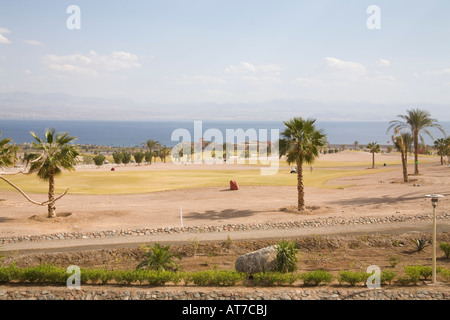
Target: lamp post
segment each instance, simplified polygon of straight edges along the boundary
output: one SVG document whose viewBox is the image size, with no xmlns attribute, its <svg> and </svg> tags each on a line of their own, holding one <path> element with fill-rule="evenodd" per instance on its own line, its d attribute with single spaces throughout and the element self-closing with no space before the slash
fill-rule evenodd
<svg viewBox="0 0 450 320">
<path fill-rule="evenodd" d="M 431 194 L 425 196 L 432 199 L 431 200 L 433 208 L 433 229 L 432 238 L 433 236 L 432 243 L 432 251 L 433 249 L 432 256 L 432 283 L 436 283 L 436 209 L 438 202 L 439 198 L 443 198 L 445 196 L 438 194 Z"/>
</svg>

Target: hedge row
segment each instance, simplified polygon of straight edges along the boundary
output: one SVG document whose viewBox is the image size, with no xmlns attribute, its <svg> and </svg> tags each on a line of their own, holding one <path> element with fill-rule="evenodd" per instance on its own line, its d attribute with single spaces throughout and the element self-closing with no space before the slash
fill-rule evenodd
<svg viewBox="0 0 450 320">
<path fill-rule="evenodd" d="M 305 286 L 314 286 L 329 283 L 334 279 L 333 275 L 323 270 L 301 273 L 292 272 L 288 273 L 272 272 L 257 273 L 250 276 L 245 273 L 240 273 L 235 271 L 217 270 L 190 272 L 159 271 L 145 270 L 123 270 L 85 269 L 81 268 L 80 272 L 81 284 L 134 284 L 160 286 L 170 283 L 177 284 L 204 286 L 233 286 L 239 283 L 245 285 L 263 285 L 267 286 L 276 285 L 290 285 L 301 280 Z M 65 269 L 50 265 L 45 265 L 29 268 L 18 268 L 14 265 L 0 268 L 0 283 L 19 283 L 66 284 L 69 275 Z M 408 266 L 403 269 L 405 274 L 397 277 L 396 283 L 400 285 L 416 284 L 420 279 L 427 280 L 431 275 L 431 267 L 423 266 Z M 365 284 L 370 274 L 363 272 L 341 271 L 337 278 L 340 285 L 347 284 L 353 286 L 359 284 Z M 381 272 L 381 284 L 391 284 L 396 276 L 395 272 L 391 270 Z M 438 272 L 446 282 L 450 282 L 450 269 L 438 268 Z"/>
</svg>

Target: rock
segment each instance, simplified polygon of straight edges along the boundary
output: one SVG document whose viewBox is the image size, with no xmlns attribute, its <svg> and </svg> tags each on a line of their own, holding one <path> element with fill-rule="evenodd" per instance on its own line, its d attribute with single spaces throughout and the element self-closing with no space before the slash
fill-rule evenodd
<svg viewBox="0 0 450 320">
<path fill-rule="evenodd" d="M 275 246 L 266 247 L 253 252 L 248 253 L 238 257 L 235 263 L 235 269 L 239 272 L 245 272 L 250 274 L 267 271 L 271 271 L 275 270 L 275 263 L 277 248 L 276 244 Z"/>
</svg>

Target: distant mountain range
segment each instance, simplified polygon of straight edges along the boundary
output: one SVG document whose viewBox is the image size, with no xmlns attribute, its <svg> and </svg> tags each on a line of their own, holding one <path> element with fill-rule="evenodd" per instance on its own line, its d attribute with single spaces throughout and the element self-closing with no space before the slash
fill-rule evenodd
<svg viewBox="0 0 450 320">
<path fill-rule="evenodd" d="M 286 100 L 270 101 L 262 103 L 224 103 L 172 104 L 140 103 L 127 99 L 118 99 L 79 97 L 61 93 L 38 94 L 25 92 L 14 92 L 12 93 L 0 93 L 0 119 L 28 119 L 113 120 L 243 120 L 286 120 L 295 116 L 309 117 L 319 119 L 323 121 L 348 121 L 357 120 L 366 121 L 373 120 L 386 121 L 394 119 L 398 114 L 403 114 L 407 109 L 418 108 L 430 111 L 433 117 L 441 121 L 450 121 L 449 106 L 432 104 L 419 104 L 415 105 L 403 104 L 376 104 L 368 102 L 322 102 L 302 100 Z"/>
</svg>

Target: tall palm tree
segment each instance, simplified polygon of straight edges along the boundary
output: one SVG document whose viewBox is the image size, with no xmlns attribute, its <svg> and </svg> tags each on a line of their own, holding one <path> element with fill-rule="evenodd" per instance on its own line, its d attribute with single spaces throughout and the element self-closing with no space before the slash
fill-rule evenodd
<svg viewBox="0 0 450 320">
<path fill-rule="evenodd" d="M 410 132 L 406 132 L 400 133 L 399 129 L 395 129 L 395 135 L 392 136 L 392 141 L 397 149 L 401 154 L 402 165 L 403 173 L 403 178 L 404 182 L 408 182 L 409 180 L 407 169 L 408 142 L 410 144 L 411 144 L 412 138 Z"/>
<path fill-rule="evenodd" d="M 6 138 L 1 140 L 0 141 L 0 168 L 5 168 L 14 165 L 14 162 L 18 160 L 16 154 L 19 148 L 15 145 L 11 144 L 11 140 L 10 138 Z M 0 130 L 0 138 L 1 136 L 2 132 Z"/>
<path fill-rule="evenodd" d="M 375 168 L 375 153 L 379 153 L 381 150 L 380 145 L 376 143 L 378 142 L 373 142 L 368 144 L 367 143 L 367 148 L 372 155 L 372 168 Z"/>
<path fill-rule="evenodd" d="M 160 146 L 159 141 L 154 140 L 150 139 L 145 142 L 145 143 L 150 152 L 153 153 L 154 149 Z M 152 162 L 153 154 L 151 154 L 149 159 L 150 159 L 149 163 L 151 164 Z"/>
<path fill-rule="evenodd" d="M 424 142 L 423 136 L 421 134 L 422 130 L 426 134 L 433 139 L 433 135 L 429 132 L 428 128 L 438 128 L 445 136 L 445 132 L 441 126 L 436 119 L 431 118 L 431 114 L 427 111 L 418 109 L 410 109 L 412 110 L 407 110 L 407 114 L 397 116 L 403 120 L 395 120 L 391 121 L 389 126 L 388 131 L 392 129 L 410 129 L 413 137 L 414 146 L 414 150 L 415 170 L 414 174 L 419 174 L 418 159 L 419 139 Z"/>
<path fill-rule="evenodd" d="M 30 163 L 30 168 L 29 173 L 37 172 L 38 177 L 49 182 L 48 203 L 48 217 L 52 218 L 56 216 L 55 209 L 55 176 L 61 174 L 63 168 L 70 171 L 74 170 L 74 164 L 79 153 L 75 146 L 68 144 L 76 138 L 68 136 L 68 133 L 56 133 L 54 128 L 47 128 L 45 132 L 45 141 L 40 138 L 35 132 L 29 132 L 35 140 L 32 143 L 32 147 L 40 151 L 42 154 L 30 154 L 26 156 L 24 160 L 28 163 Z"/>
<path fill-rule="evenodd" d="M 440 138 L 434 141 L 434 146 L 437 151 L 438 151 L 438 155 L 440 155 L 440 159 L 441 165 L 444 165 L 443 158 L 445 154 L 446 156 L 449 150 L 449 143 L 450 139 L 448 138 Z"/>
<path fill-rule="evenodd" d="M 283 122 L 287 128 L 282 132 L 283 139 L 280 139 L 280 154 L 279 152 L 280 157 L 286 155 L 288 164 L 296 163 L 297 167 L 297 180 L 298 202 L 298 211 L 304 211 L 305 209 L 303 175 L 303 171 L 302 167 L 304 163 L 308 164 L 312 164 L 319 155 L 319 149 L 327 144 L 326 136 L 324 132 L 315 127 L 315 119 L 309 119 L 305 120 L 299 117 L 297 117 L 285 122 Z"/>
</svg>

